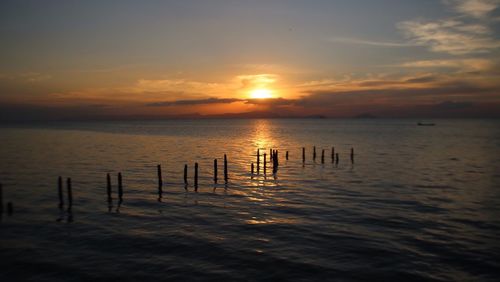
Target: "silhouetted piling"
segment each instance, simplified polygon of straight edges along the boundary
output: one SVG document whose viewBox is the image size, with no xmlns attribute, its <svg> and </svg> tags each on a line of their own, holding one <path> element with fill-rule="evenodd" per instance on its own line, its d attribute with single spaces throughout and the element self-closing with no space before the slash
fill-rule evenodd
<svg viewBox="0 0 500 282">
<path fill-rule="evenodd" d="M 351 148 L 350 159 L 351 157 L 351 162 L 354 163 L 354 150 L 355 149 Z"/>
<path fill-rule="evenodd" d="M 287 161 L 289 158 L 289 153 L 290 152 L 286 151 L 286 155 L 285 156 Z"/>
<path fill-rule="evenodd" d="M 194 179 L 194 183 L 195 191 L 199 190 L 198 189 L 198 163 L 195 163 Z"/>
<path fill-rule="evenodd" d="M 278 155 L 278 151 L 276 149 L 273 153 L 274 157 L 273 155 L 273 174 L 276 174 L 278 169 L 279 163 Z"/>
<path fill-rule="evenodd" d="M 112 192 L 111 181 L 111 177 L 109 173 L 107 175 L 107 201 L 110 205 L 112 201 Z"/>
<path fill-rule="evenodd" d="M 8 202 L 7 205 L 7 215 L 10 216 L 13 214 L 13 206 L 12 202 Z"/>
<path fill-rule="evenodd" d="M 72 207 L 73 200 L 72 195 L 72 185 L 71 178 L 67 178 L 67 187 L 68 203 L 68 211 L 70 211 Z"/>
<path fill-rule="evenodd" d="M 337 153 L 334 155 L 336 156 L 335 163 L 337 166 L 339 163 L 339 154 Z"/>
<path fill-rule="evenodd" d="M 316 146 L 314 146 L 313 149 L 313 161 L 317 160 L 316 159 Z"/>
<path fill-rule="evenodd" d="M 188 166 L 189 165 L 185 164 L 184 169 L 184 184 L 187 185 L 188 185 L 187 172 L 188 174 Z"/>
<path fill-rule="evenodd" d="M 323 165 L 325 161 L 325 151 L 326 150 L 322 149 L 321 162 Z"/>
<path fill-rule="evenodd" d="M 273 154 L 274 150 L 272 149 L 268 150 L 271 152 L 269 152 L 270 162 L 271 162 L 273 158 Z"/>
<path fill-rule="evenodd" d="M 123 200 L 123 189 L 122 180 L 122 176 L 121 172 L 119 173 L 118 174 L 118 193 L 119 201 L 122 202 Z"/>
<path fill-rule="evenodd" d="M 254 173 L 254 163 L 251 163 L 251 174 L 253 177 Z"/>
<path fill-rule="evenodd" d="M 305 161 L 305 147 L 303 147 L 302 150 L 302 160 L 304 164 Z"/>
<path fill-rule="evenodd" d="M 157 166 L 158 183 L 158 189 L 161 194 L 163 184 L 162 175 L 161 165 L 159 163 Z"/>
<path fill-rule="evenodd" d="M 332 147 L 331 152 L 331 162 L 334 163 L 335 159 L 335 149 L 336 148 Z"/>
<path fill-rule="evenodd" d="M 264 176 L 266 173 L 266 165 L 267 159 L 266 161 L 267 155 L 268 154 L 264 153 L 264 157 L 263 168 Z"/>
<path fill-rule="evenodd" d="M 224 179 L 226 183 L 228 180 L 228 168 L 227 157 L 225 153 L 224 156 Z"/>
<path fill-rule="evenodd" d="M 61 176 L 59 176 L 58 179 L 58 189 L 59 205 L 58 204 L 59 209 L 63 209 L 64 205 L 63 194 L 63 180 Z"/>
<path fill-rule="evenodd" d="M 213 169 L 214 173 L 214 179 L 213 177 L 214 183 L 217 183 L 218 179 L 218 168 L 217 159 L 214 159 Z"/>
<path fill-rule="evenodd" d="M 258 149 L 257 152 L 257 174 L 261 173 L 260 172 L 260 149 Z"/>
</svg>

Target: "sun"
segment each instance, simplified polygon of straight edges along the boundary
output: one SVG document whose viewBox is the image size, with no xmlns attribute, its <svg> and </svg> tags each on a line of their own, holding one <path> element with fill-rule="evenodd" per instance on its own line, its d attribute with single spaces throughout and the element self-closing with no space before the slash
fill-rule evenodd
<svg viewBox="0 0 500 282">
<path fill-rule="evenodd" d="M 251 98 L 256 99 L 263 99 L 272 98 L 272 91 L 268 89 L 254 89 L 256 90 L 252 90 L 250 93 Z"/>
</svg>

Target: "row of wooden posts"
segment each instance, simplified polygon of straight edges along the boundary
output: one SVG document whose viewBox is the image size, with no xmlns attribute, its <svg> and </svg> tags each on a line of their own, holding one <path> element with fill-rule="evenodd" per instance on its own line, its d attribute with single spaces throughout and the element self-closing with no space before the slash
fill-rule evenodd
<svg viewBox="0 0 500 282">
<path fill-rule="evenodd" d="M 279 163 L 279 151 L 277 150 L 270 149 L 269 154 L 270 161 L 273 163 L 273 174 L 278 173 Z M 72 185 L 71 178 L 67 178 L 66 181 L 68 207 L 67 208 L 68 212 L 71 212 L 73 202 L 72 193 Z M 64 210 L 63 182 L 63 178 L 59 175 L 58 182 L 59 210 Z M 158 188 L 159 200 L 163 192 L 163 181 L 161 165 L 157 164 Z M 123 202 L 123 184 L 121 171 L 117 174 L 118 186 L 118 195 L 119 205 Z M 110 207 L 112 203 L 112 194 L 111 175 L 108 173 L 106 177 L 107 181 L 107 200 Z M 194 187 L 196 192 L 198 189 L 198 171 L 199 167 L 197 162 L 194 166 Z M 228 175 L 228 168 L 227 155 L 224 155 L 224 180 L 227 184 L 229 178 Z M 214 159 L 213 166 L 214 175 L 213 176 L 214 183 L 218 183 L 218 168 L 217 159 Z M 331 162 L 337 164 L 339 163 L 339 154 L 334 152 L 336 148 L 332 147 L 331 152 Z M 261 156 L 260 149 L 257 149 L 256 161 L 257 165 L 256 169 L 256 173 L 260 175 L 260 168 Z M 1 182 L 0 185 L 0 215 L 3 214 L 4 209 L 3 204 L 3 190 Z M 188 180 L 188 165 L 185 163 L 184 170 L 184 181 L 185 187 L 187 190 Z M 267 153 L 263 153 L 263 173 L 266 174 L 267 170 Z M 12 216 L 13 210 L 13 206 L 12 202 L 7 202 L 7 214 Z M 305 164 L 306 156 L 306 150 L 304 146 L 302 149 L 302 160 Z M 322 148 L 321 157 L 321 163 L 325 163 L 325 150 Z M 352 164 L 354 162 L 354 149 L 351 148 L 350 156 Z M 252 178 L 255 173 L 255 168 L 253 161 L 251 164 L 251 172 Z M 313 148 L 313 160 L 315 161 L 317 156 L 315 145 Z M 289 158 L 289 152 L 286 150 L 285 157 L 287 161 Z"/>
</svg>

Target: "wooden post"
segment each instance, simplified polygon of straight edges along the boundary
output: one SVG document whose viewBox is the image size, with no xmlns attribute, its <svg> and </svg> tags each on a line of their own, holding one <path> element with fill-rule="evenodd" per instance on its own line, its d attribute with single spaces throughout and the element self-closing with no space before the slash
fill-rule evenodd
<svg viewBox="0 0 500 282">
<path fill-rule="evenodd" d="M 162 187 L 163 185 L 162 174 L 161 166 L 159 163 L 157 166 L 158 183 L 158 185 L 159 188 L 158 189 L 161 194 Z"/>
<path fill-rule="evenodd" d="M 321 162 L 323 165 L 325 161 L 325 151 L 326 150 L 322 149 Z"/>
<path fill-rule="evenodd" d="M 289 158 L 289 153 L 290 152 L 286 151 L 286 160 L 290 159 Z"/>
<path fill-rule="evenodd" d="M 198 163 L 195 163 L 194 181 L 195 192 L 196 191 L 198 190 Z"/>
<path fill-rule="evenodd" d="M 332 147 L 331 152 L 331 162 L 334 163 L 335 159 L 335 149 L 336 148 Z"/>
<path fill-rule="evenodd" d="M 68 211 L 70 211 L 72 207 L 73 200 L 72 195 L 72 187 L 71 178 L 67 178 L 67 186 L 68 202 Z"/>
<path fill-rule="evenodd" d="M 264 176 L 266 173 L 266 163 L 267 159 L 266 161 L 267 154 L 265 153 L 264 153 L 264 161 L 263 166 Z"/>
<path fill-rule="evenodd" d="M 109 172 L 107 175 L 107 200 L 110 205 L 112 201 L 112 197 L 111 192 L 112 194 L 111 179 Z"/>
<path fill-rule="evenodd" d="M 260 172 L 260 149 L 258 149 L 257 152 L 257 174 L 261 173 Z"/>
<path fill-rule="evenodd" d="M 218 179 L 218 168 L 217 159 L 214 159 L 214 163 L 213 167 L 214 165 L 213 171 L 214 169 L 214 183 L 217 183 Z"/>
<path fill-rule="evenodd" d="M 253 177 L 254 173 L 254 163 L 251 163 L 251 174 Z"/>
<path fill-rule="evenodd" d="M 305 161 L 305 147 L 303 147 L 302 150 L 302 160 L 304 164 Z"/>
<path fill-rule="evenodd" d="M 316 159 L 316 146 L 314 146 L 313 149 L 313 161 L 317 160 Z"/>
<path fill-rule="evenodd" d="M 63 181 L 61 176 L 59 176 L 58 181 L 58 189 L 59 205 L 59 209 L 63 209 L 64 205 L 63 194 Z"/>
<path fill-rule="evenodd" d="M 339 155 L 340 154 L 336 153 L 336 157 L 335 164 L 338 165 L 339 161 Z"/>
<path fill-rule="evenodd" d="M 276 150 L 272 153 L 274 154 L 273 159 L 273 174 L 276 174 L 278 169 L 279 162 L 278 161 L 278 151 Z"/>
<path fill-rule="evenodd" d="M 187 175 L 188 171 L 188 166 L 189 165 L 185 164 L 184 169 L 184 184 L 187 185 L 188 185 Z"/>
<path fill-rule="evenodd" d="M 120 171 L 118 174 L 118 191 L 119 201 L 122 202 L 123 200 L 123 190 L 122 179 L 122 175 Z"/>
<path fill-rule="evenodd" d="M 351 148 L 351 155 L 350 153 L 351 162 L 354 163 L 354 150 L 355 149 Z"/>
<path fill-rule="evenodd" d="M 226 183 L 228 180 L 228 171 L 227 156 L 228 155 L 224 154 L 224 179 Z"/>
<path fill-rule="evenodd" d="M 272 161 L 273 157 L 274 150 L 270 148 L 269 156 L 270 158 L 270 163 Z"/>
<path fill-rule="evenodd" d="M 10 216 L 13 214 L 13 206 L 12 202 L 8 202 L 7 205 L 7 215 Z"/>
</svg>

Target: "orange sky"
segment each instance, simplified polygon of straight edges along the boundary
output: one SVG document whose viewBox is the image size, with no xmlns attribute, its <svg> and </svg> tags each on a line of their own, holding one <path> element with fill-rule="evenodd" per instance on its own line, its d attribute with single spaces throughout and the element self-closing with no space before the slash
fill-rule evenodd
<svg viewBox="0 0 500 282">
<path fill-rule="evenodd" d="M 464 0 L 403 3 L 395 0 L 366 1 L 361 5 L 347 1 L 274 1 L 260 2 L 236 1 L 229 3 L 217 0 L 209 3 L 189 0 L 180 2 L 142 3 L 124 0 L 119 7 L 90 0 L 71 6 L 49 1 L 27 1 L 23 5 L 15 1 L 0 2 L 0 36 L 4 43 L 0 48 L 0 120 L 14 120 L 158 117 L 213 115 L 260 112 L 264 116 L 294 116 L 322 115 L 332 117 L 350 117 L 367 114 L 385 117 L 415 116 L 464 117 L 498 116 L 500 101 L 500 75 L 499 1 L 493 0 Z"/>
</svg>

